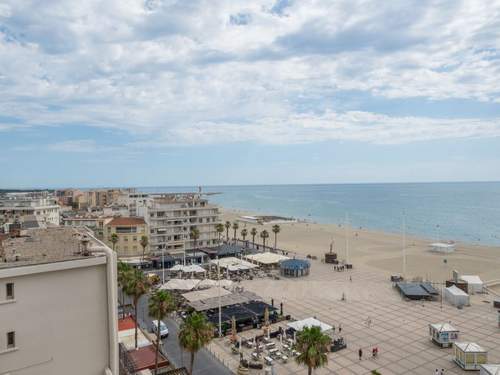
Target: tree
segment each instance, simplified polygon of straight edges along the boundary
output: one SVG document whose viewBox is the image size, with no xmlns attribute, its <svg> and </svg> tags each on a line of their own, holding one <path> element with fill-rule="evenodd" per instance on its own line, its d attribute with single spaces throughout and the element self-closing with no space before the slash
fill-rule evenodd
<svg viewBox="0 0 500 375">
<path fill-rule="evenodd" d="M 248 236 L 248 231 L 245 227 L 243 230 L 242 228 L 241 235 L 243 239 L 244 242 L 246 238 L 247 234 Z"/>
<path fill-rule="evenodd" d="M 150 316 L 157 320 L 158 328 L 156 334 L 156 343 L 155 366 L 155 375 L 157 374 L 158 370 L 158 364 L 159 350 L 161 338 L 160 322 L 171 312 L 175 309 L 174 299 L 171 293 L 167 291 L 161 290 L 157 290 L 151 295 L 148 308 Z"/>
<path fill-rule="evenodd" d="M 182 348 L 189 352 L 191 356 L 190 361 L 190 367 L 189 374 L 192 375 L 193 371 L 195 353 L 209 343 L 213 336 L 214 328 L 206 319 L 204 315 L 196 312 L 187 317 L 181 326 L 178 335 L 180 344 Z"/>
<path fill-rule="evenodd" d="M 143 235 L 141 238 L 140 243 L 141 246 L 143 251 L 142 254 L 142 262 L 144 262 L 145 254 L 145 250 L 148 245 L 149 241 L 147 236 Z"/>
<path fill-rule="evenodd" d="M 233 239 L 236 240 L 236 233 L 239 228 L 239 224 L 236 222 L 235 221 L 232 225 L 232 230 L 233 228 L 234 234 Z"/>
<path fill-rule="evenodd" d="M 269 236 L 269 234 L 267 230 L 263 230 L 260 234 L 261 239 L 262 237 L 263 245 L 263 250 L 265 250 L 266 242 L 266 240 Z"/>
<path fill-rule="evenodd" d="M 317 326 L 309 327 L 306 327 L 297 334 L 297 342 L 295 348 L 301 354 L 296 357 L 296 363 L 307 366 L 308 370 L 308 375 L 312 375 L 312 370 L 326 365 L 328 361 L 327 354 L 331 340 L 330 337 L 321 332 L 321 328 Z"/>
<path fill-rule="evenodd" d="M 229 230 L 231 226 L 231 223 L 228 221 L 226 221 L 224 225 L 225 225 L 226 231 L 226 240 L 229 241 Z"/>
<path fill-rule="evenodd" d="M 138 317 L 138 305 L 139 299 L 149 291 L 150 287 L 149 279 L 146 276 L 140 269 L 134 269 L 131 274 L 131 276 L 124 288 L 126 294 L 133 299 L 135 327 L 135 347 L 137 350 L 138 344 L 138 323 L 137 325 Z"/>
<path fill-rule="evenodd" d="M 250 233 L 252 236 L 252 245 L 254 249 L 255 247 L 255 236 L 256 236 L 258 232 L 256 228 L 252 228 Z"/>
<path fill-rule="evenodd" d="M 219 244 L 221 241 L 221 236 L 224 231 L 224 224 L 220 223 L 219 222 L 216 226 L 216 231 L 218 235 Z"/>
<path fill-rule="evenodd" d="M 124 289 L 127 284 L 132 276 L 132 272 L 133 270 L 131 266 L 123 262 L 119 261 L 117 265 L 117 271 L 118 275 L 117 279 L 121 294 L 121 298 L 122 318 L 126 317 L 125 316 L 124 307 Z"/>
<path fill-rule="evenodd" d="M 112 233 L 114 234 L 111 234 L 110 240 L 112 244 L 112 248 L 114 252 L 115 250 L 115 246 L 118 241 L 118 239 L 119 239 L 117 234 L 116 233 Z"/>
<path fill-rule="evenodd" d="M 277 235 L 280 231 L 281 230 L 280 226 L 276 224 L 277 225 L 273 225 L 272 230 L 272 231 L 274 234 L 274 250 L 276 250 L 277 244 Z"/>
<path fill-rule="evenodd" d="M 192 227 L 190 232 L 190 236 L 194 243 L 194 247 L 196 251 L 197 248 L 197 242 L 200 236 L 200 232 L 198 228 L 194 227 Z"/>
</svg>

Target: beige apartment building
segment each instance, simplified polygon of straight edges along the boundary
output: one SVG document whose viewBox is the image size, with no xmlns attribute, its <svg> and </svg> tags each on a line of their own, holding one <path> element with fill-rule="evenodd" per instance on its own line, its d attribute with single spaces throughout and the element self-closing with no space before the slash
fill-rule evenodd
<svg viewBox="0 0 500 375">
<path fill-rule="evenodd" d="M 142 255 L 143 249 L 140 243 L 143 236 L 148 237 L 147 225 L 144 219 L 139 217 L 117 217 L 104 224 L 104 241 L 107 245 L 115 250 L 119 257 L 129 257 Z M 113 234 L 116 234 L 118 240 L 114 246 L 111 240 Z M 145 254 L 149 254 L 149 248 L 148 245 L 145 249 Z"/>
<path fill-rule="evenodd" d="M 59 375 L 119 375 L 118 364 L 116 254 L 84 228 L 59 227 L 53 228 L 27 230 L 22 237 L 3 239 L 0 249 L 0 374 L 23 375 L 38 375 L 42 374 Z"/>
<path fill-rule="evenodd" d="M 143 216 L 148 226 L 150 252 L 154 254 L 161 254 L 163 250 L 170 254 L 179 253 L 199 247 L 209 247 L 218 245 L 216 227 L 220 220 L 218 207 L 209 203 L 202 193 L 167 193 L 163 194 L 153 194 L 136 201 L 138 216 Z M 196 228 L 199 232 L 199 238 L 195 241 L 190 235 L 191 231 Z"/>
<path fill-rule="evenodd" d="M 31 221 L 34 218 L 43 225 L 59 225 L 60 217 L 60 207 L 57 202 L 57 199 L 46 192 L 35 192 L 31 193 L 13 193 L 5 194 L 0 196 L 0 225 L 6 223 L 23 222 L 25 217 L 29 217 Z"/>
</svg>

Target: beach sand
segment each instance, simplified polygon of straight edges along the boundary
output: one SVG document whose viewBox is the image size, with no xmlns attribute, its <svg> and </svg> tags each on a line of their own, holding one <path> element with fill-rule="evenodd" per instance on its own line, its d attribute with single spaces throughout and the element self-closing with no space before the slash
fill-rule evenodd
<svg viewBox="0 0 500 375">
<path fill-rule="evenodd" d="M 406 236 L 406 274 L 407 278 L 418 277 L 438 282 L 451 278 L 452 270 L 456 270 L 461 274 L 477 274 L 485 281 L 500 280 L 500 248 L 461 243 L 457 243 L 455 252 L 450 254 L 438 254 L 430 251 L 429 245 L 434 240 Z M 401 234 L 393 234 L 358 228 L 351 228 L 347 231 L 349 246 L 349 260 L 354 266 L 378 271 L 388 275 L 402 273 L 403 269 L 403 259 L 402 255 L 403 239 Z M 280 224 L 281 231 L 278 235 L 277 247 L 288 251 L 297 252 L 298 256 L 315 255 L 320 259 L 324 257 L 324 253 L 329 251 L 330 242 L 334 241 L 334 250 L 340 259 L 346 259 L 346 231 L 344 227 L 336 224 L 322 224 L 300 222 Z M 271 234 L 266 244 L 273 246 L 274 242 L 274 235 L 271 231 L 272 224 L 263 225 L 240 222 L 239 233 L 244 226 L 249 230 L 254 227 L 260 232 L 265 229 Z M 221 209 L 223 220 L 236 221 L 240 215 L 251 215 L 251 212 Z M 256 243 L 263 242 L 257 234 Z M 251 235 L 246 238 L 251 240 Z"/>
</svg>

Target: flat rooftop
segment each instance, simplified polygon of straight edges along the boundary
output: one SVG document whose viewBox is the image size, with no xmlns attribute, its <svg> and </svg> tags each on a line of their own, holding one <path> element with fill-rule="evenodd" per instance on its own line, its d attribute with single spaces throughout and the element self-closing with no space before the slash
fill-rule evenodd
<svg viewBox="0 0 500 375">
<path fill-rule="evenodd" d="M 73 260 L 99 256 L 105 256 L 102 252 L 103 246 L 101 243 L 93 239 L 85 228 L 59 227 L 45 228 L 29 229 L 21 232 L 21 236 L 12 238 L 7 238 L 0 242 L 0 269 L 7 268 Z M 83 251 L 87 248 L 87 252 Z"/>
</svg>

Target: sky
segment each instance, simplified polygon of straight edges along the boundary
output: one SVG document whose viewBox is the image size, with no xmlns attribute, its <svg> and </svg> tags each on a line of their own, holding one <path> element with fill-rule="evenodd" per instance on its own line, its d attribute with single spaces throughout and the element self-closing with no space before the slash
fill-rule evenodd
<svg viewBox="0 0 500 375">
<path fill-rule="evenodd" d="M 199 185 L 500 180 L 500 0 L 397 1 L 253 0 L 202 1 L 148 0 L 67 1 L 2 0 L 0 8 L 0 188 Z"/>
</svg>

